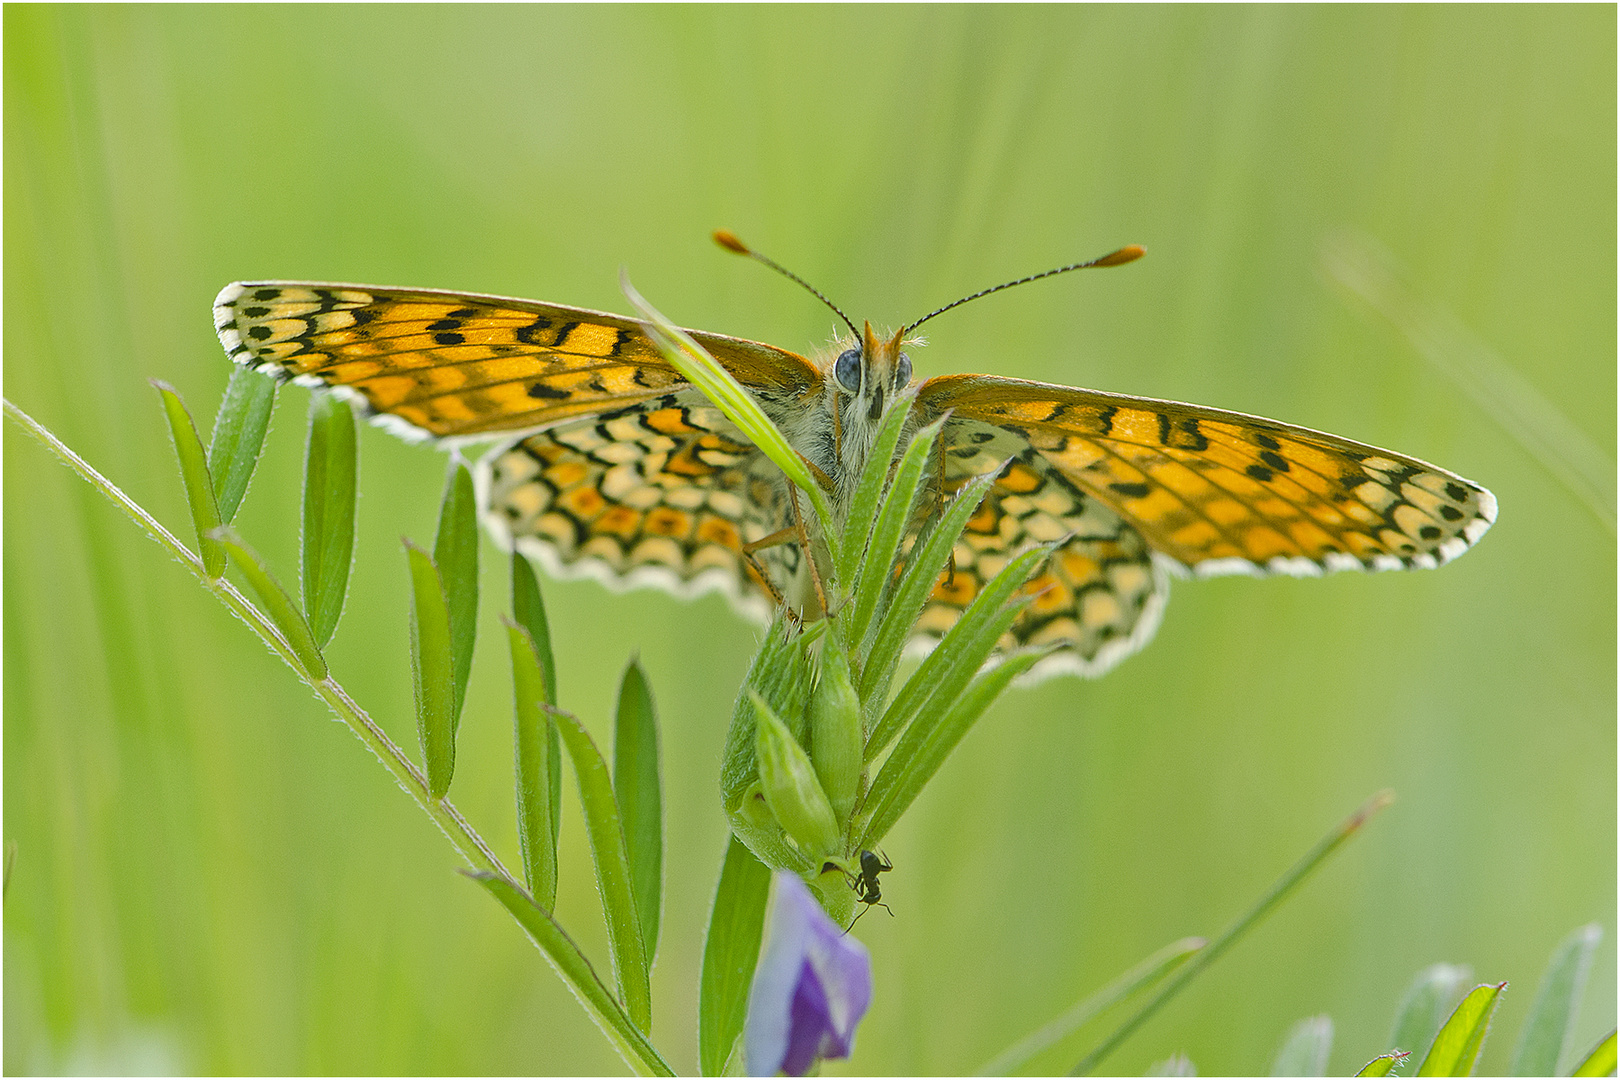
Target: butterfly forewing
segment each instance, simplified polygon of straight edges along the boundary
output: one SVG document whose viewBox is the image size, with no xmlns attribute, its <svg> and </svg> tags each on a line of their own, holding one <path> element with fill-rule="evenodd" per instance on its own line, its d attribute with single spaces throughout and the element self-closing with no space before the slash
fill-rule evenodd
<svg viewBox="0 0 1620 1080">
<path fill-rule="evenodd" d="M 1426 463 L 1327 434 L 1221 410 L 982 375 L 931 378 L 919 393 L 919 406 L 932 413 L 979 421 L 1023 439 L 1072 482 L 1109 506 L 1160 554 L 1198 575 L 1238 572 L 1311 574 L 1326 570 L 1434 567 L 1458 555 L 1481 536 L 1495 518 L 1495 498 L 1479 486 Z"/>
<path fill-rule="evenodd" d="M 292 282 L 252 282 L 229 285 L 215 301 L 215 325 L 231 359 L 305 382 L 347 390 L 380 416 L 398 418 L 403 434 L 437 438 L 463 438 L 542 427 L 570 418 L 634 406 L 685 384 L 631 320 L 607 313 L 517 299 L 435 291 Z M 753 342 L 700 332 L 694 334 L 740 381 L 763 394 L 780 397 L 804 396 L 820 387 L 820 372 L 801 356 Z"/>
</svg>

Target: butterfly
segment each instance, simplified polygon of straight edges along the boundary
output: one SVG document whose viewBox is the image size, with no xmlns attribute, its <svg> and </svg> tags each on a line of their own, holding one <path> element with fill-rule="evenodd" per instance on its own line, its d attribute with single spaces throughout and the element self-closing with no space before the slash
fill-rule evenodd
<svg viewBox="0 0 1620 1080">
<path fill-rule="evenodd" d="M 476 484 L 485 521 L 499 542 L 533 557 L 553 577 L 593 577 L 615 589 L 653 585 L 684 596 L 720 589 L 746 614 L 766 621 L 791 584 L 807 578 L 799 543 L 780 543 L 797 515 L 782 474 L 663 357 L 636 320 L 582 308 L 495 296 L 434 290 L 291 281 L 233 282 L 215 299 L 215 329 L 230 359 L 276 377 L 347 394 L 383 426 L 411 440 L 502 440 L 478 462 Z M 1493 523 L 1497 505 L 1489 490 L 1423 461 L 1306 428 L 1207 407 L 988 375 L 932 376 L 915 387 L 914 424 L 944 419 L 930 491 L 941 499 L 991 471 L 996 478 L 968 523 L 917 627 L 918 645 L 937 640 L 1009 558 L 1036 544 L 1057 545 L 1026 587 L 1029 603 L 1001 644 L 1052 649 L 1030 675 L 1101 674 L 1147 643 L 1158 625 L 1172 576 L 1255 575 L 1437 567 L 1467 550 Z M 753 394 L 796 449 L 820 470 L 835 506 L 845 508 L 887 404 L 914 384 L 909 336 L 928 316 L 891 335 L 860 329 L 808 284 L 723 232 L 720 244 L 765 263 L 808 288 L 843 317 L 851 332 L 813 358 L 738 337 L 689 332 Z M 1135 247 L 973 294 L 933 313 L 1050 273 L 1129 262 L 1143 252 Z"/>
</svg>

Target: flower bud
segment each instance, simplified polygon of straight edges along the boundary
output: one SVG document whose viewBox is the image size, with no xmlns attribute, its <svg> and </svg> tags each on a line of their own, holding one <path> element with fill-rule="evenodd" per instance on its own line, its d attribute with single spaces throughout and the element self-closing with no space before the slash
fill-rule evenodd
<svg viewBox="0 0 1620 1080">
<path fill-rule="evenodd" d="M 826 641 L 822 653 L 820 679 L 815 688 L 808 707 L 811 755 L 815 770 L 828 799 L 840 830 L 847 824 L 857 796 L 863 770 L 863 735 L 860 702 L 853 685 L 847 656 L 832 641 Z"/>
<path fill-rule="evenodd" d="M 761 788 L 771 811 L 786 832 L 811 859 L 820 859 L 838 849 L 839 830 L 830 804 L 808 756 L 782 721 L 759 694 L 751 692 L 756 714 L 756 757 Z"/>
</svg>

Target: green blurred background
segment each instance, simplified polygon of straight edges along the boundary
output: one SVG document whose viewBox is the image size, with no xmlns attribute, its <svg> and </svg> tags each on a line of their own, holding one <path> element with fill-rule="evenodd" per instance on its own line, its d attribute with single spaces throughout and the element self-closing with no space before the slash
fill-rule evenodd
<svg viewBox="0 0 1620 1080">
<path fill-rule="evenodd" d="M 865 918 L 879 995 L 853 1059 L 828 1073 L 966 1071 L 1168 940 L 1217 931 L 1338 819 L 1382 786 L 1400 800 L 1293 902 L 1137 1035 L 1105 1068 L 1130 1072 L 1184 1050 L 1204 1074 L 1264 1069 L 1291 1022 L 1324 1011 L 1339 1024 L 1330 1068 L 1344 1073 L 1384 1049 L 1397 999 L 1419 966 L 1446 959 L 1510 983 L 1481 1071 L 1503 1071 L 1548 954 L 1568 930 L 1596 919 L 1606 932 L 1575 1038 L 1583 1051 L 1615 1022 L 1615 784 L 1616 23 L 1615 8 L 933 8 L 13 7 L 5 8 L 5 391 L 182 535 L 189 521 L 150 376 L 174 382 L 207 429 L 228 374 L 208 305 L 230 279 L 280 277 L 438 286 L 620 310 L 618 267 L 677 322 L 802 349 L 823 344 L 835 322 L 814 300 L 708 241 L 724 225 L 811 279 L 857 317 L 893 325 L 982 286 L 1137 242 L 1151 254 L 1133 267 L 1014 290 L 934 323 L 918 374 L 984 371 L 1230 407 L 1331 431 L 1437 462 L 1495 490 L 1501 521 L 1476 550 L 1441 572 L 1178 583 L 1156 643 L 1105 678 L 1013 691 L 982 721 L 886 845 L 893 917 Z M 444 839 L 295 678 L 153 544 L 9 423 L 5 425 L 5 838 L 19 847 L 5 913 L 5 1071 L 592 1074 L 623 1067 L 507 915 L 461 877 Z M 723 604 L 549 583 L 563 701 L 602 734 L 624 663 L 639 651 L 661 707 L 667 810 L 665 931 L 654 978 L 656 1039 L 680 1070 L 695 1069 L 695 988 L 703 928 L 725 838 L 715 779 L 730 702 L 758 635 Z M 431 538 L 444 457 L 365 430 L 357 566 L 330 660 L 342 681 L 400 741 L 414 747 L 401 535 Z M 508 665 L 497 636 L 503 569 L 487 545 L 483 625 L 452 798 L 514 865 Z M 295 580 L 304 389 L 287 388 L 239 526 L 287 580 Z M 1592 449 L 1607 488 L 1594 511 L 1509 433 L 1531 389 Z M 570 806 L 558 914 L 605 968 L 587 849 Z M 1379 251 L 1405 284 L 1381 313 L 1338 283 L 1333 257 Z M 1038 1064 L 1062 1070 L 1085 1048 L 1073 1042 Z M 1420 311 L 1428 336 L 1385 316 Z M 1474 372 L 1457 382 L 1423 351 Z"/>
</svg>

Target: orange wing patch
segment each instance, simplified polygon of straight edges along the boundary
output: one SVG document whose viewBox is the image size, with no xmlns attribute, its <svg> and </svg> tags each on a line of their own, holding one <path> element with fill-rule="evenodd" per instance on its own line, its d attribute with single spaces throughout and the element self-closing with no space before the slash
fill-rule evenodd
<svg viewBox="0 0 1620 1080">
<path fill-rule="evenodd" d="M 1346 569 L 1375 570 L 1437 566 L 1459 555 L 1483 535 L 1495 518 L 1495 498 L 1480 486 L 1429 464 L 1339 437 L 1245 415 L 1181 404 L 981 375 L 931 378 L 922 388 L 918 402 L 933 416 L 951 410 L 953 418 L 976 420 L 1023 439 L 1078 486 L 1109 506 L 1157 551 L 1200 576 L 1231 572 L 1309 574 Z"/>
<path fill-rule="evenodd" d="M 555 577 L 590 576 L 619 589 L 649 584 L 686 596 L 719 589 L 744 613 L 764 621 L 771 615 L 771 596 L 742 555 L 743 545 L 783 528 L 789 511 L 781 475 L 695 391 L 688 389 L 613 415 L 557 426 L 494 449 L 479 462 L 478 481 L 489 526 L 498 539 L 533 556 Z M 792 581 L 799 571 L 800 554 L 796 544 L 764 549 L 757 555 L 777 582 Z"/>
<path fill-rule="evenodd" d="M 633 320 L 601 312 L 515 299 L 446 292 L 287 282 L 259 282 L 228 285 L 215 301 L 215 327 L 231 360 L 308 384 L 347 390 L 377 415 L 379 422 L 410 438 L 462 438 L 545 426 L 568 418 L 635 406 L 688 384 L 664 361 Z M 799 355 L 741 339 L 698 332 L 692 334 L 744 383 L 770 399 L 799 398 L 820 390 L 820 371 Z"/>
</svg>

